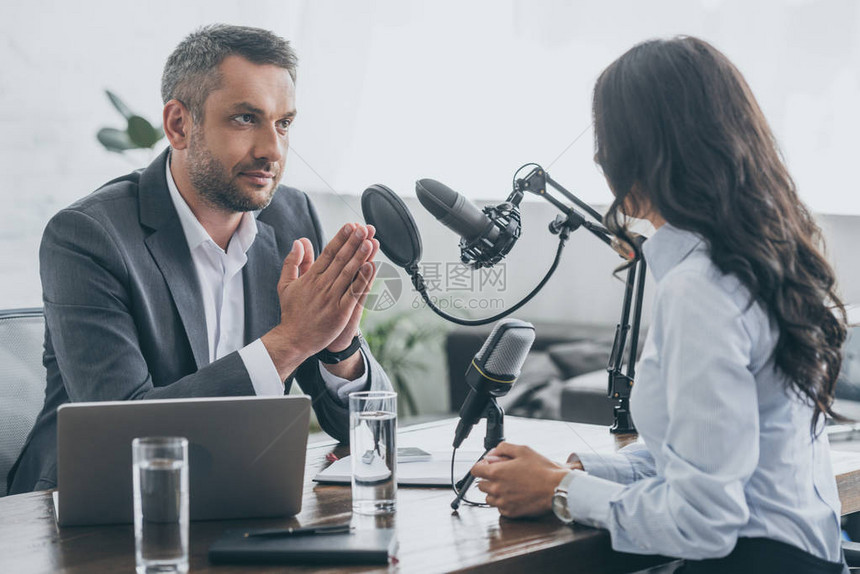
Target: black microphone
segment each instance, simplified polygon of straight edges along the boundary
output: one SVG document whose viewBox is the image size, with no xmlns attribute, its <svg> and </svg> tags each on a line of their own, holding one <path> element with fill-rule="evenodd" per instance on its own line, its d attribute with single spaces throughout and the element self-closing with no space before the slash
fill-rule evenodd
<svg viewBox="0 0 860 574">
<path fill-rule="evenodd" d="M 510 390 L 520 374 L 522 366 L 535 338 L 535 327 L 530 323 L 516 319 L 507 319 L 497 324 L 466 370 L 466 381 L 471 389 L 460 410 L 460 418 L 453 443 L 454 448 L 458 448 L 484 414 L 492 399 L 506 395 Z"/>
<path fill-rule="evenodd" d="M 519 202 L 522 197 L 521 193 L 515 192 L 505 203 L 481 210 L 468 199 L 440 182 L 430 179 L 421 179 L 416 182 L 416 193 L 419 201 L 437 220 L 460 236 L 461 259 L 463 263 L 478 268 L 491 266 L 499 262 L 509 252 L 520 235 L 520 225 Z"/>
<path fill-rule="evenodd" d="M 494 226 L 489 218 L 471 201 L 442 183 L 432 179 L 421 179 L 416 182 L 416 191 L 419 202 L 441 223 L 462 237 L 470 241 L 486 233 L 490 240 L 494 241 L 498 238 L 499 230 Z"/>
</svg>

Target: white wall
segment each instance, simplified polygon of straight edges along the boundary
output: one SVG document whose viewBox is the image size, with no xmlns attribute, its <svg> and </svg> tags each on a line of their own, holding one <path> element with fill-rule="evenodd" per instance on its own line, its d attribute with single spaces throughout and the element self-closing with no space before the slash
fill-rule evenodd
<svg viewBox="0 0 860 574">
<path fill-rule="evenodd" d="M 268 27 L 292 40 L 300 55 L 299 118 L 294 128 L 286 181 L 312 192 L 358 193 L 370 183 L 385 182 L 401 194 L 411 194 L 415 179 L 434 176 L 473 198 L 502 198 L 515 168 L 527 161 L 541 161 L 555 177 L 591 203 L 608 203 L 608 190 L 591 162 L 590 94 L 594 79 L 609 62 L 639 40 L 681 33 L 700 35 L 724 50 L 746 75 L 773 126 L 805 200 L 819 213 L 860 213 L 860 191 L 852 169 L 860 149 L 860 4 L 852 0 L 687 0 L 584 2 L 557 0 L 496 0 L 422 2 L 415 0 L 311 1 L 305 0 L 85 1 L 5 1 L 0 9 L 0 194 L 5 208 L 0 216 L 0 255 L 7 280 L 0 288 L 4 306 L 39 304 L 38 283 L 33 264 L 42 227 L 52 213 L 116 175 L 147 162 L 146 154 L 129 159 L 105 152 L 93 137 L 100 127 L 120 122 L 101 90 L 112 88 L 149 119 L 160 118 L 159 79 L 164 60 L 179 40 L 197 25 L 219 21 Z"/>
<path fill-rule="evenodd" d="M 179 40 L 198 25 L 219 21 L 267 27 L 292 40 L 300 56 L 298 92 L 299 118 L 294 127 L 286 181 L 318 196 L 328 226 L 359 217 L 339 198 L 321 193 L 356 194 L 372 183 L 386 183 L 403 195 L 411 195 L 415 179 L 434 176 L 474 198 L 499 200 L 507 194 L 514 169 L 528 161 L 542 162 L 558 180 L 592 204 L 608 203 L 608 190 L 591 162 L 590 97 L 593 81 L 606 65 L 639 40 L 681 33 L 700 35 L 725 51 L 747 77 L 775 131 L 805 200 L 819 213 L 860 214 L 860 195 L 853 167 L 860 155 L 860 4 L 852 0 L 689 0 L 578 2 L 560 0 L 436 1 L 401 0 L 325 1 L 294 0 L 6 1 L 0 7 L 0 258 L 4 268 L 0 291 L 0 308 L 41 304 L 36 257 L 41 232 L 50 215 L 109 179 L 148 162 L 149 154 L 126 158 L 105 152 L 94 139 L 98 128 L 121 123 L 103 94 L 104 87 L 118 92 L 135 110 L 156 121 L 160 116 L 159 80 L 164 60 Z M 568 318 L 591 322 L 614 322 L 621 286 L 610 276 L 616 260 L 581 231 L 572 241 L 557 277 L 523 314 L 538 319 Z M 548 205 L 532 202 L 526 209 L 527 232 L 508 264 L 517 267 L 505 295 L 512 302 L 534 284 L 549 263 L 553 239 L 542 230 L 554 214 Z M 846 298 L 860 302 L 853 253 L 859 237 L 855 218 L 829 217 L 823 220 L 835 240 L 830 242 Z M 414 209 L 425 236 L 425 261 L 457 259 L 455 240 L 433 221 Z"/>
</svg>

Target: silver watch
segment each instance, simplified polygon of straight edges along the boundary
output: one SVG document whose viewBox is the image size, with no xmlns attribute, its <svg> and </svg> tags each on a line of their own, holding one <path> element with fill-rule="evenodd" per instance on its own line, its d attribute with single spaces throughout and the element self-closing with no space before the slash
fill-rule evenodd
<svg viewBox="0 0 860 574">
<path fill-rule="evenodd" d="M 552 502 L 552 510 L 556 517 L 561 521 L 566 524 L 573 522 L 573 518 L 568 503 L 568 491 L 570 484 L 575 477 L 575 473 L 572 471 L 566 474 L 554 491 Z"/>
</svg>

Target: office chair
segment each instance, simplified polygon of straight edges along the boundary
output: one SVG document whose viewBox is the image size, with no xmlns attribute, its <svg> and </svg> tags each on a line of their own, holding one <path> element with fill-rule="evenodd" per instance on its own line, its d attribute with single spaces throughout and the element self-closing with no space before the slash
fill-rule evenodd
<svg viewBox="0 0 860 574">
<path fill-rule="evenodd" d="M 46 376 L 42 361 L 44 333 L 44 316 L 41 308 L 0 310 L 0 497 L 7 494 L 7 474 L 17 458 L 44 402 Z"/>
</svg>

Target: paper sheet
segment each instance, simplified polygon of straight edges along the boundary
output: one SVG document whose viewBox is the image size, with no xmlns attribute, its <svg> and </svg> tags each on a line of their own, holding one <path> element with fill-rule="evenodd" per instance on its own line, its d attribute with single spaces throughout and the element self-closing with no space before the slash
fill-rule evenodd
<svg viewBox="0 0 860 574">
<path fill-rule="evenodd" d="M 401 485 L 424 486 L 451 486 L 451 452 L 432 452 L 430 461 L 402 462 L 398 461 L 397 470 L 397 482 Z M 328 467 L 317 474 L 314 478 L 316 482 L 349 484 L 351 480 L 351 458 L 348 456 L 336 461 Z M 454 469 L 454 481 L 460 480 L 479 458 L 482 452 L 458 452 Z"/>
</svg>

